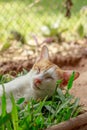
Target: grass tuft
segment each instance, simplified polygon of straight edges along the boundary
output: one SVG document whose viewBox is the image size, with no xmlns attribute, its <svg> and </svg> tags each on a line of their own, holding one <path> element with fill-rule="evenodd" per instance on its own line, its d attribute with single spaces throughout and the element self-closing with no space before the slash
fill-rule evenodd
<svg viewBox="0 0 87 130">
<path fill-rule="evenodd" d="M 44 100 L 36 100 L 32 99 L 26 104 L 24 104 L 24 108 L 22 109 L 20 109 L 20 105 L 26 100 L 23 97 L 21 98 L 16 102 L 12 94 L 11 93 L 12 111 L 9 113 L 7 113 L 6 110 L 6 98 L 4 88 L 3 91 L 3 95 L 1 99 L 2 101 L 2 112 L 0 116 L 0 129 L 5 130 L 5 129 L 16 130 L 30 130 L 28 129 L 37 130 L 41 130 L 45 128 L 47 128 L 52 125 L 57 124 L 63 121 L 65 121 L 73 117 L 75 117 L 81 112 L 81 108 L 79 105 L 79 100 L 78 98 L 74 98 L 74 96 L 69 93 L 70 88 L 71 89 L 74 77 L 74 73 L 73 73 L 69 80 L 67 88 L 65 92 L 64 92 L 58 87 L 56 89 L 53 96 L 49 98 L 47 97 L 44 98 Z M 58 84 L 62 81 L 57 81 L 57 82 L 56 86 L 60 85 Z"/>
</svg>

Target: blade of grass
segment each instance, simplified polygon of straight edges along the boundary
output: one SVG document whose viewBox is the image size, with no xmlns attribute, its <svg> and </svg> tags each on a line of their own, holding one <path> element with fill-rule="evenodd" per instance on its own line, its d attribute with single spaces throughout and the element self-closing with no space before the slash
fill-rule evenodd
<svg viewBox="0 0 87 130">
<path fill-rule="evenodd" d="M 13 128 L 12 128 L 10 120 L 8 122 L 7 120 L 6 126 L 8 130 L 13 130 Z"/>
<path fill-rule="evenodd" d="M 64 94 L 63 93 L 61 89 L 59 88 L 57 88 L 57 92 L 61 101 L 64 102 L 65 100 Z"/>
<path fill-rule="evenodd" d="M 2 83 L 3 93 L 3 94 L 1 98 L 2 106 L 1 104 L 1 108 L 2 114 L 1 112 L 2 120 L 4 116 L 5 118 L 6 112 L 6 102 L 5 89 L 3 84 Z M 0 129 L 4 130 L 5 129 L 5 125 L 4 124 L 0 127 L 3 127 Z"/>
<path fill-rule="evenodd" d="M 75 73 L 74 71 L 70 77 L 69 82 L 68 80 L 67 90 L 70 90 L 72 87 L 74 79 Z"/>
<path fill-rule="evenodd" d="M 58 110 L 57 111 L 57 115 L 61 110 L 61 109 L 65 108 L 68 104 L 68 102 L 69 104 L 72 99 L 72 97 L 71 97 L 69 98 L 68 98 L 65 102 L 60 105 Z"/>
<path fill-rule="evenodd" d="M 18 130 L 18 116 L 17 109 L 16 105 L 15 100 L 12 94 L 11 95 L 12 108 L 12 112 L 11 113 L 13 126 L 14 130 Z"/>
<path fill-rule="evenodd" d="M 1 98 L 2 102 L 2 116 L 3 118 L 6 114 L 6 98 L 4 85 L 2 85 L 3 89 L 3 94 Z"/>
<path fill-rule="evenodd" d="M 74 104 L 72 105 L 73 109 L 71 115 L 71 116 L 74 115 L 75 112 L 79 104 L 79 98 L 76 98 Z"/>
<path fill-rule="evenodd" d="M 0 126 L 1 126 L 7 122 L 10 118 L 10 114 L 6 114 L 4 117 L 0 116 Z"/>
</svg>

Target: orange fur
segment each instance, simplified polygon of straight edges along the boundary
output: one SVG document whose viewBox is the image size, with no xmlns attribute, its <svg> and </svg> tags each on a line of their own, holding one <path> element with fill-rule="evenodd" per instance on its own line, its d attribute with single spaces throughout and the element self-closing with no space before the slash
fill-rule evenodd
<svg viewBox="0 0 87 130">
<path fill-rule="evenodd" d="M 35 70 L 40 69 L 40 71 L 45 71 L 49 69 L 55 65 L 56 64 L 54 64 L 48 60 L 47 59 L 43 59 L 39 61 L 34 64 L 33 68 L 34 70 L 37 69 Z"/>
<path fill-rule="evenodd" d="M 36 70 L 40 73 L 41 72 L 45 73 L 43 72 L 46 71 L 53 67 L 55 67 L 56 68 L 54 72 L 55 73 L 58 80 L 62 79 L 60 80 L 62 80 L 62 84 L 59 86 L 63 87 L 66 86 L 71 75 L 73 71 L 67 71 L 63 70 L 49 60 L 49 55 L 48 50 L 46 46 L 43 46 L 40 57 L 39 57 L 38 61 L 34 64 L 33 69 L 34 70 Z M 78 78 L 79 74 L 78 72 L 75 72 L 75 79 Z"/>
<path fill-rule="evenodd" d="M 63 87 L 67 85 L 70 75 L 71 77 L 72 71 L 65 71 L 61 69 L 56 65 L 49 60 L 49 54 L 48 50 L 46 46 L 43 46 L 41 52 L 40 56 L 39 56 L 37 61 L 36 62 L 33 66 L 29 73 L 23 76 L 18 77 L 14 79 L 14 80 L 4 84 L 5 92 L 6 92 L 7 110 L 10 111 L 11 109 L 11 103 L 9 97 L 10 97 L 10 93 L 13 93 L 15 100 L 17 100 L 22 97 L 26 98 L 25 99 L 25 102 L 29 101 L 31 98 L 38 99 L 42 99 L 46 96 L 50 97 L 51 96 L 52 96 L 55 91 L 56 87 L 56 81 L 58 80 L 62 80 L 60 87 Z M 0 86 L 0 96 L 2 96 L 3 92 L 2 83 Z M 75 80 L 79 75 L 79 73 L 77 72 L 75 72 Z M 1 102 L 0 104 L 1 106 Z"/>
</svg>

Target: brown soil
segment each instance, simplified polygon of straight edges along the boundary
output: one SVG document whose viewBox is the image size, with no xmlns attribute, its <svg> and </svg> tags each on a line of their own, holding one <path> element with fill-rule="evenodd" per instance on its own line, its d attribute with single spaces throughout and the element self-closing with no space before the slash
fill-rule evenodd
<svg viewBox="0 0 87 130">
<path fill-rule="evenodd" d="M 70 57 L 66 58 L 59 56 L 61 57 L 57 56 L 59 57 L 56 56 L 51 59 L 51 60 L 62 68 L 68 70 L 75 70 L 80 72 L 80 75 L 78 79 L 74 82 L 73 87 L 71 90 L 71 92 L 74 96 L 75 94 L 75 97 L 79 97 L 80 99 L 80 101 L 81 105 L 85 106 L 83 107 L 86 112 L 87 110 L 87 52 L 86 55 L 82 57 L 76 57 L 74 58 Z M 13 61 L 1 62 L 0 65 L 0 73 L 4 74 L 9 73 L 15 76 L 16 76 L 17 73 L 22 71 L 23 69 L 24 68 L 28 70 L 30 70 L 35 60 L 36 59 L 29 59 L 27 60 Z M 82 127 L 75 129 L 78 130 L 87 130 L 87 125 L 83 126 L 80 126 Z"/>
<path fill-rule="evenodd" d="M 77 78 L 75 82 L 74 80 L 73 88 L 71 89 L 71 93 L 77 97 L 81 98 L 80 99 L 80 102 L 84 107 L 85 110 L 87 110 L 87 58 L 82 58 L 80 62 L 78 62 L 80 63 L 75 66 L 65 66 L 62 68 L 66 69 L 75 70 L 81 73 L 80 74 L 80 75 L 78 79 Z"/>
<path fill-rule="evenodd" d="M 75 70 L 80 72 L 80 74 L 79 78 L 75 81 L 72 89 L 71 92 L 73 94 L 77 97 L 81 98 L 80 99 L 81 104 L 85 106 L 85 107 L 87 111 L 87 48 L 83 49 L 82 48 L 79 52 L 79 55 L 75 55 L 75 56 L 73 55 L 64 57 L 56 53 L 55 55 L 51 54 L 53 55 L 49 57 L 53 57 L 50 59 L 56 64 L 62 68 L 65 69 Z M 28 72 L 31 68 L 35 60 L 35 56 L 34 58 L 31 58 L 27 57 L 30 59 L 25 60 L 9 61 L 1 62 L 0 65 L 0 74 L 4 74 L 9 73 L 12 75 L 16 76 L 17 73 L 22 71 L 23 69 L 23 68 L 28 70 Z"/>
<path fill-rule="evenodd" d="M 81 104 L 85 107 L 83 108 L 87 110 L 87 57 L 86 59 L 82 59 L 78 67 L 77 65 L 74 69 L 75 69 L 80 72 L 80 74 L 79 78 L 75 81 L 72 89 L 71 92 L 73 94 L 77 97 L 81 98 L 80 99 Z"/>
<path fill-rule="evenodd" d="M 62 61 L 59 65 L 60 66 L 64 69 L 66 69 L 75 70 L 80 72 L 80 76 L 79 77 L 74 83 L 73 87 L 71 91 L 71 93 L 75 95 L 75 96 L 80 98 L 81 104 L 85 106 L 86 110 L 87 110 L 87 58 L 82 58 L 79 62 L 75 62 L 78 64 L 76 66 L 76 64 L 72 66 L 70 65 L 63 66 L 62 63 L 63 65 Z M 8 72 L 12 74 L 12 75 L 16 75 L 17 73 L 22 71 L 23 69 L 24 68 L 28 70 L 30 70 L 33 64 L 33 60 L 32 62 L 26 61 L 18 61 L 14 62 L 10 61 L 11 62 L 5 62 L 0 64 L 1 72 L 2 73 L 8 73 Z"/>
</svg>

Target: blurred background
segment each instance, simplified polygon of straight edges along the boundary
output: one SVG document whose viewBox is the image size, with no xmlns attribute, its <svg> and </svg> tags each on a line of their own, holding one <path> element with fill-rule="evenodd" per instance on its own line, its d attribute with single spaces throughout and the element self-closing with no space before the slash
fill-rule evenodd
<svg viewBox="0 0 87 130">
<path fill-rule="evenodd" d="M 50 0 L 52 1 L 46 0 L 0 0 L 0 61 L 3 62 L 11 61 L 26 60 L 30 59 L 30 63 L 35 61 L 36 56 L 38 56 L 41 47 L 45 44 L 49 47 L 50 55 L 54 62 L 58 61 L 58 64 L 62 59 L 69 59 L 68 61 L 72 60 L 70 59 L 75 59 L 80 60 L 81 56 L 86 55 L 87 49 L 87 0 L 57 0 Z M 57 56 L 60 57 L 56 60 Z M 76 62 L 75 60 L 74 63 Z"/>
<path fill-rule="evenodd" d="M 40 53 L 42 45 L 46 45 L 48 47 L 51 61 L 56 64 L 63 69 L 72 70 L 74 70 L 80 73 L 80 77 L 76 80 L 77 82 L 73 88 L 71 92 L 75 96 L 80 98 L 82 106 L 84 105 L 86 107 L 85 109 L 87 113 L 87 0 L 0 0 L 0 82 L 3 83 L 10 80 L 16 76 L 19 76 L 28 73 L 28 72 L 32 67 L 35 62 L 36 59 Z M 76 106 L 75 104 L 75 109 L 77 109 L 77 105 Z"/>
</svg>

